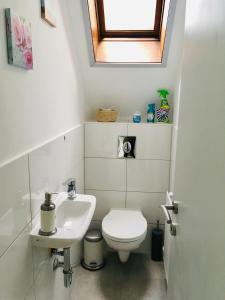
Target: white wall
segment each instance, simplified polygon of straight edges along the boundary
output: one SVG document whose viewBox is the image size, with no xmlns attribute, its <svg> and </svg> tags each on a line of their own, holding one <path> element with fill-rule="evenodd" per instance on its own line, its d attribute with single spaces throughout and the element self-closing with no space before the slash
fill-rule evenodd
<svg viewBox="0 0 225 300">
<path fill-rule="evenodd" d="M 63 19 L 63 5 L 62 1 L 56 0 L 51 0 L 53 9 L 57 19 L 57 28 L 53 29 L 45 22 L 40 18 L 40 0 L 1 0 L 0 5 L 0 43 L 1 47 L 0 56 L 0 133 L 1 140 L 0 149 L 0 165 L 18 155 L 60 134 L 78 124 L 83 120 L 84 103 L 81 74 L 76 51 L 73 45 L 66 21 L 66 18 Z M 32 24 L 34 67 L 34 71 L 27 71 L 7 64 L 6 39 L 5 34 L 4 13 L 3 9 L 9 7 L 14 9 L 18 14 L 27 18 Z"/>
<path fill-rule="evenodd" d="M 76 37 L 76 42 L 79 51 L 78 55 L 83 67 L 86 100 L 89 108 L 89 118 L 93 118 L 95 110 L 101 106 L 105 107 L 107 106 L 119 108 L 121 118 L 127 118 L 138 110 L 145 112 L 147 103 L 158 99 L 156 91 L 159 88 L 165 87 L 174 92 L 178 69 L 178 64 L 180 57 L 182 44 L 184 16 L 184 0 L 178 0 L 170 47 L 167 67 L 163 68 L 152 68 L 148 67 L 144 68 L 132 67 L 128 68 L 122 67 L 118 68 L 108 67 L 91 67 L 89 61 L 86 36 L 84 27 L 84 21 L 82 15 L 81 2 L 85 0 L 72 1 L 74 0 L 68 0 L 67 5 L 70 17 L 70 23 Z"/>
<path fill-rule="evenodd" d="M 84 192 L 83 134 L 83 127 L 78 125 L 83 121 L 85 111 L 82 80 L 80 68 L 76 52 L 64 13 L 63 1 L 51 0 L 53 9 L 57 19 L 57 28 L 53 29 L 40 18 L 40 0 L 1 0 L 0 5 L 0 139 L 0 279 L 0 300 L 21 300 L 68 299 L 70 290 L 63 287 L 63 280 L 62 269 L 52 273 L 52 263 L 47 250 L 39 250 L 32 247 L 29 235 L 33 218 L 38 211 L 46 190 L 51 192 L 62 189 L 62 182 L 69 177 L 76 177 L 78 181 L 78 191 Z M 32 23 L 32 28 L 34 63 L 34 70 L 28 71 L 8 65 L 7 60 L 6 43 L 4 17 L 4 8 L 13 8 L 20 15 L 25 17 Z M 78 261 L 79 257 L 76 249 L 72 250 L 72 262 Z M 74 127 L 78 129 L 67 132 Z M 30 150 L 37 147 L 34 153 Z M 49 139 L 53 141 L 46 144 Z"/>
<path fill-rule="evenodd" d="M 71 290 L 64 288 L 62 268 L 54 272 L 52 266 L 54 257 L 50 257 L 48 249 L 39 248 L 32 246 L 29 234 L 33 226 L 35 226 L 39 219 L 40 206 L 43 201 L 45 191 L 52 192 L 66 190 L 62 185 L 68 178 L 75 177 L 77 180 L 77 188 L 79 193 L 84 193 L 84 134 L 83 126 L 77 126 L 77 128 L 34 151 L 0 168 L 0 276 L 0 300 L 68 300 Z M 76 264 L 80 261 L 81 245 L 76 245 L 71 248 L 71 263 Z"/>
</svg>

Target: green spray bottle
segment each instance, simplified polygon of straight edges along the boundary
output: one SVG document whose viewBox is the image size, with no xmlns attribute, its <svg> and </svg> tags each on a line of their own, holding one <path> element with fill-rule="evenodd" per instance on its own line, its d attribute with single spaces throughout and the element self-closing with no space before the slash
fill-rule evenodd
<svg viewBox="0 0 225 300">
<path fill-rule="evenodd" d="M 161 99 L 161 108 L 169 108 L 168 98 L 167 100 L 167 98 L 169 94 L 168 90 L 164 89 L 160 89 L 162 90 L 158 90 L 159 95 Z"/>
<path fill-rule="evenodd" d="M 168 100 L 168 98 L 167 98 L 169 94 L 168 90 L 164 89 L 159 89 L 161 90 L 158 90 L 159 95 L 161 99 L 161 102 L 160 109 L 157 110 L 157 120 L 158 122 L 169 123 L 169 112 L 170 108 Z"/>
</svg>

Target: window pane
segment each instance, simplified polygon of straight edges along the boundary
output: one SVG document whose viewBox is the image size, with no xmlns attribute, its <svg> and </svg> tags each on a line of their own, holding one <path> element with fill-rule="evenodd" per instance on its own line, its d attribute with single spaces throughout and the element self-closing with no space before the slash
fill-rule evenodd
<svg viewBox="0 0 225 300">
<path fill-rule="evenodd" d="M 105 25 L 106 30 L 153 30 L 155 21 L 156 4 L 157 0 L 104 0 Z"/>
</svg>

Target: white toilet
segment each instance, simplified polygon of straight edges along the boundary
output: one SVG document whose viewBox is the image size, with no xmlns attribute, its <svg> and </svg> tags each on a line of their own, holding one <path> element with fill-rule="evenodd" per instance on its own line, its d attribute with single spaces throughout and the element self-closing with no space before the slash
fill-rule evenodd
<svg viewBox="0 0 225 300">
<path fill-rule="evenodd" d="M 119 257 L 121 262 L 125 262 L 129 259 L 130 252 L 138 248 L 145 239 L 147 232 L 147 222 L 143 215 L 141 211 L 137 210 L 117 209 L 112 209 L 104 218 L 102 224 L 102 233 L 105 240 L 109 247 L 113 248 L 113 249 L 118 251 Z"/>
</svg>

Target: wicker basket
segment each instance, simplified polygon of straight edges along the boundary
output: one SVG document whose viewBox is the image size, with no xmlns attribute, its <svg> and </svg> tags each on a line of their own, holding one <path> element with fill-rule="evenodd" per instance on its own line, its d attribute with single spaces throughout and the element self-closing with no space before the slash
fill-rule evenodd
<svg viewBox="0 0 225 300">
<path fill-rule="evenodd" d="M 110 109 L 100 109 L 97 111 L 96 118 L 98 122 L 115 122 L 117 118 L 118 112 L 116 110 Z"/>
</svg>

